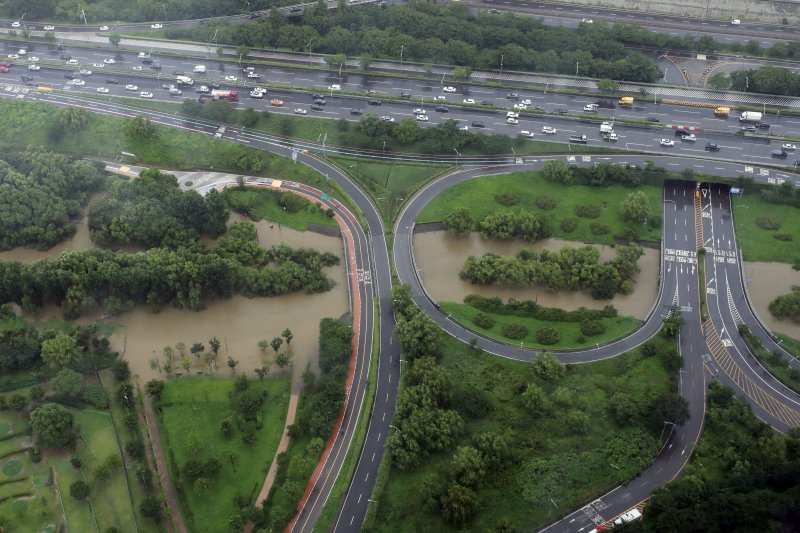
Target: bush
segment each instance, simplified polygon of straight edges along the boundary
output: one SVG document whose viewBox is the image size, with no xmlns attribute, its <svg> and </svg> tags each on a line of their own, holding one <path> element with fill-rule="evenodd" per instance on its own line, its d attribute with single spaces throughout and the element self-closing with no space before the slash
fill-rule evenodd
<svg viewBox="0 0 800 533">
<path fill-rule="evenodd" d="M 107 395 L 99 384 L 94 384 L 87 387 L 83 392 L 83 399 L 92 404 L 95 408 L 104 410 L 107 409 L 109 404 Z"/>
<path fill-rule="evenodd" d="M 568 217 L 561 220 L 560 225 L 561 230 L 566 233 L 570 233 L 577 229 L 579 222 L 577 218 L 572 217 Z"/>
<path fill-rule="evenodd" d="M 596 222 L 590 223 L 590 230 L 593 235 L 604 235 L 608 234 L 610 230 L 608 225 L 604 223 Z"/>
<path fill-rule="evenodd" d="M 288 211 L 291 212 L 298 212 L 307 207 L 311 202 L 305 198 L 291 193 L 280 193 L 278 200 L 278 204 Z"/>
<path fill-rule="evenodd" d="M 574 212 L 576 216 L 583 218 L 597 218 L 601 215 L 601 210 L 599 206 L 592 204 L 582 204 L 575 207 Z"/>
<path fill-rule="evenodd" d="M 513 206 L 518 204 L 520 200 L 519 196 L 517 194 L 506 192 L 495 195 L 494 199 L 498 203 L 507 207 Z"/>
<path fill-rule="evenodd" d="M 127 361 L 116 359 L 112 365 L 112 372 L 116 380 L 121 382 L 126 380 L 130 375 L 130 369 Z"/>
<path fill-rule="evenodd" d="M 580 329 L 582 334 L 586 336 L 592 336 L 599 335 L 605 332 L 606 329 L 602 322 L 598 321 L 591 321 L 585 321 L 580 324 Z"/>
<path fill-rule="evenodd" d="M 473 322 L 478 326 L 487 329 L 491 328 L 495 325 L 496 321 L 491 316 L 484 313 L 479 313 L 474 316 Z"/>
<path fill-rule="evenodd" d="M 90 493 L 90 489 L 86 482 L 82 480 L 78 480 L 70 484 L 69 488 L 69 492 L 71 497 L 77 500 L 83 500 L 88 497 Z"/>
<path fill-rule="evenodd" d="M 535 203 L 537 207 L 543 210 L 550 210 L 554 209 L 557 205 L 557 200 L 555 197 L 548 195 L 543 195 L 536 199 Z"/>
<path fill-rule="evenodd" d="M 546 327 L 539 330 L 536 335 L 537 341 L 542 344 L 547 345 L 552 345 L 557 343 L 560 339 L 560 333 L 556 328 Z"/>
<path fill-rule="evenodd" d="M 138 439 L 127 442 L 125 446 L 125 449 L 129 456 L 134 459 L 139 460 L 143 459 L 145 455 L 145 450 L 144 445 L 142 441 Z"/>
<path fill-rule="evenodd" d="M 503 335 L 508 338 L 517 340 L 525 338 L 529 334 L 528 329 L 524 325 L 516 323 L 511 323 L 503 326 L 502 331 Z"/>
<path fill-rule="evenodd" d="M 780 220 L 774 219 L 770 217 L 758 217 L 756 220 L 756 224 L 763 229 L 770 230 L 777 230 L 780 228 L 781 224 Z"/>
<path fill-rule="evenodd" d="M 793 236 L 789 234 L 788 234 L 777 233 L 772 235 L 774 239 L 781 241 L 791 241 L 793 240 Z"/>
</svg>

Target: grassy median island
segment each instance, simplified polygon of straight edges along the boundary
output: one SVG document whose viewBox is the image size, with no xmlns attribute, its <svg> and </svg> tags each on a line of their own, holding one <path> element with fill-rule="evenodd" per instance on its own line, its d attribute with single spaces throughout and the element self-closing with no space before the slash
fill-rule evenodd
<svg viewBox="0 0 800 533">
<path fill-rule="evenodd" d="M 286 377 L 271 377 L 259 382 L 231 378 L 193 377 L 184 379 L 173 379 L 166 383 L 158 405 L 160 430 L 169 464 L 171 477 L 181 500 L 185 518 L 191 531 L 229 531 L 229 520 L 245 505 L 239 505 L 239 498 L 246 504 L 255 498 L 263 482 L 282 435 L 289 398 L 290 380 Z M 253 425 L 243 432 L 238 419 L 242 417 L 252 417 Z M 235 409 L 232 400 L 233 391 L 245 386 L 235 394 L 239 400 Z M 224 430 L 225 422 L 229 425 L 227 435 Z M 260 405 L 258 399 L 262 395 L 266 395 Z"/>
<path fill-rule="evenodd" d="M 745 261 L 781 262 L 800 265 L 800 209 L 791 205 L 771 203 L 766 201 L 758 191 L 732 200 L 733 214 L 737 234 Z"/>
<path fill-rule="evenodd" d="M 333 218 L 333 213 L 319 207 L 317 203 L 289 192 L 260 188 L 242 188 L 236 187 L 225 189 L 225 197 L 228 205 L 233 211 L 247 216 L 256 222 L 263 219 L 281 223 L 296 230 L 305 231 L 309 225 L 332 227 L 337 228 L 338 224 Z"/>
</svg>

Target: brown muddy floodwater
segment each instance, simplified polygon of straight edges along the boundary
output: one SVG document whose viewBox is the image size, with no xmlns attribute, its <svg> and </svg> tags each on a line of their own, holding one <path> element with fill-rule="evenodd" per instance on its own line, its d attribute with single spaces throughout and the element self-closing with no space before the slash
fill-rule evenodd
<svg viewBox="0 0 800 533">
<path fill-rule="evenodd" d="M 785 263 L 745 262 L 744 275 L 746 284 L 751 279 L 747 287 L 751 302 L 763 323 L 769 330 L 787 335 L 795 339 L 800 339 L 800 325 L 787 319 L 781 320 L 776 318 L 769 312 L 768 307 L 771 302 L 779 296 L 790 293 L 792 285 L 800 285 L 800 271 L 793 270 L 791 265 Z"/>
<path fill-rule="evenodd" d="M 208 340 L 215 335 L 222 341 L 218 362 L 218 375 L 230 375 L 227 359 L 229 355 L 240 362 L 235 370 L 256 377 L 252 370 L 275 360 L 275 353 L 270 347 L 265 355 L 256 346 L 260 339 L 272 340 L 288 327 L 295 334 L 291 343 L 293 384 L 297 385 L 308 361 L 317 372 L 319 321 L 325 317 L 337 318 L 350 311 L 341 238 L 326 236 L 308 231 L 301 232 L 262 220 L 256 224 L 260 243 L 267 248 L 283 241 L 294 247 L 308 247 L 323 252 L 333 252 L 341 258 L 341 264 L 324 270 L 336 284 L 332 290 L 321 294 L 292 294 L 278 297 L 249 299 L 241 296 L 210 302 L 205 310 L 198 312 L 168 308 L 157 314 L 142 306 L 116 317 L 103 318 L 124 325 L 110 337 L 114 348 L 124 355 L 132 370 L 143 382 L 156 377 L 166 378 L 166 374 L 151 368 L 151 359 L 158 357 L 163 368 L 163 347 L 183 342 L 189 347 L 199 341 L 209 350 Z M 84 218 L 73 238 L 46 252 L 20 248 L 0 253 L 1 260 L 28 262 L 57 255 L 66 250 L 83 250 L 93 247 Z M 192 374 L 209 371 L 202 360 L 190 356 L 194 363 L 190 370 Z M 62 317 L 57 309 L 47 309 L 37 320 Z M 82 316 L 79 322 L 86 323 L 103 319 L 99 313 Z M 270 373 L 280 372 L 277 366 L 272 364 Z M 236 216 L 231 216 L 231 223 L 241 219 Z M 183 374 L 183 370 L 176 361 L 177 370 Z"/>
<path fill-rule="evenodd" d="M 420 276 L 429 294 L 438 301 L 462 302 L 465 295 L 474 294 L 488 297 L 497 296 L 505 300 L 512 297 L 521 300 L 534 300 L 544 306 L 573 310 L 582 307 L 590 309 L 601 309 L 607 305 L 613 305 L 621 315 L 644 319 L 657 298 L 658 284 L 659 250 L 644 248 L 645 253 L 639 260 L 640 273 L 634 277 L 635 289 L 631 295 L 616 295 L 612 300 L 594 300 L 588 293 L 564 290 L 553 293 L 534 287 L 507 287 L 474 285 L 459 278 L 459 273 L 469 255 L 479 256 L 489 253 L 505 256 L 515 255 L 523 249 L 539 251 L 543 249 L 558 250 L 565 246 L 580 247 L 581 243 L 552 238 L 533 243 L 518 241 L 508 242 L 482 239 L 478 233 L 455 237 L 451 236 L 445 231 L 414 233 L 413 247 L 417 266 L 421 269 Z M 615 258 L 616 250 L 608 246 L 601 246 L 601 262 Z"/>
</svg>

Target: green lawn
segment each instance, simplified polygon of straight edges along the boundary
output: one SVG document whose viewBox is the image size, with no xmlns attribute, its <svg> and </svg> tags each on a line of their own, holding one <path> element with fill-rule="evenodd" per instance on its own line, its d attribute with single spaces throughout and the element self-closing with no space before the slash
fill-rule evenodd
<svg viewBox="0 0 800 533">
<path fill-rule="evenodd" d="M 525 347 L 556 350 L 563 349 L 574 349 L 594 346 L 598 343 L 605 343 L 622 337 L 634 331 L 639 325 L 640 321 L 631 317 L 620 316 L 599 320 L 606 328 L 605 333 L 596 336 L 586 337 L 581 334 L 579 322 L 556 322 L 539 320 L 534 318 L 483 312 L 467 304 L 448 302 L 439 302 L 442 309 L 455 320 L 469 329 L 477 331 L 487 337 L 511 344 L 518 344 L 522 343 Z M 557 329 L 561 335 L 560 341 L 554 345 L 546 346 L 536 342 L 536 332 L 543 327 L 551 327 Z M 528 335 L 522 339 L 509 339 L 502 334 L 502 326 L 513 323 L 524 325 L 528 330 Z M 496 323 L 492 328 L 484 328 L 475 324 L 473 320 L 478 313 L 486 314 L 495 319 Z"/>
<path fill-rule="evenodd" d="M 648 195 L 650 207 L 650 222 L 645 229 L 640 229 L 640 239 L 659 242 L 661 238 L 661 188 L 642 184 L 634 189 L 618 185 L 606 187 L 594 187 L 579 185 L 566 186 L 548 181 L 538 172 L 521 172 L 478 178 L 457 184 L 444 191 L 425 207 L 417 220 L 418 223 L 437 222 L 458 206 L 469 209 L 474 221 L 479 221 L 492 212 L 526 210 L 541 214 L 549 218 L 553 229 L 553 236 L 576 241 L 588 241 L 611 244 L 615 236 L 623 234 L 626 225 L 618 214 L 618 206 L 633 191 L 642 191 Z M 559 225 L 564 218 L 576 218 L 574 211 L 575 207 L 583 204 L 592 204 L 601 208 L 601 215 L 595 219 L 578 218 L 578 227 L 572 232 L 564 232 Z M 515 193 L 519 198 L 519 203 L 508 208 L 495 200 L 500 193 Z M 543 196 L 555 198 L 558 204 L 551 210 L 541 210 L 535 202 Z M 594 222 L 608 224 L 610 231 L 607 235 L 593 235 L 589 225 Z"/>
<path fill-rule="evenodd" d="M 674 377 L 667 374 L 657 357 L 646 357 L 638 350 L 602 362 L 568 366 L 564 377 L 556 383 L 539 383 L 555 407 L 547 414 L 535 418 L 519 404 L 518 395 L 527 383 L 534 381 L 530 365 L 476 352 L 448 337 L 441 363 L 454 391 L 451 407 L 459 411 L 465 419 L 465 431 L 446 452 L 432 455 L 415 469 L 406 472 L 393 467 L 376 509 L 375 530 L 382 532 L 455 531 L 459 530 L 443 521 L 435 504 L 431 506 L 426 488 L 435 476 L 446 477 L 451 468 L 449 460 L 458 446 L 469 445 L 476 434 L 491 432 L 506 435 L 513 458 L 506 467 L 490 472 L 476 488 L 480 508 L 477 518 L 465 525 L 467 531 L 493 531 L 503 522 L 507 530 L 532 531 L 552 521 L 568 509 L 576 507 L 616 485 L 634 477 L 651 461 L 658 449 L 658 432 L 654 436 L 637 423 L 621 429 L 608 415 L 608 400 L 615 392 L 624 391 L 641 405 L 673 387 Z M 571 408 L 583 411 L 588 417 L 584 432 L 575 432 L 564 416 Z M 490 406 L 487 413 L 467 415 L 467 405 L 475 405 L 477 400 Z M 643 452 L 636 461 L 626 448 L 633 439 L 639 441 Z M 675 344 L 659 336 L 653 341 L 664 348 Z"/>
<path fill-rule="evenodd" d="M 252 380 L 250 387 L 264 388 L 268 394 L 262 413 L 263 427 L 259 430 L 257 443 L 251 447 L 243 444 L 238 428 L 229 439 L 222 438 L 220 423 L 232 413 L 228 395 L 232 388 L 234 379 L 206 377 L 172 379 L 167 383 L 161 402 L 163 407 L 159 422 L 163 444 L 169 448 L 165 452 L 171 463 L 172 478 L 183 490 L 188 507 L 183 511 L 191 531 L 228 531 L 228 519 L 235 513 L 234 495 L 241 494 L 255 498 L 264 480 L 267 469 L 274 455 L 283 430 L 290 391 L 289 378 L 269 378 L 261 382 Z M 183 487 L 175 474 L 189 458 L 205 459 L 217 457 L 224 464 L 221 473 L 211 484 L 212 506 L 208 497 L 199 495 L 190 487 Z M 226 451 L 235 453 L 235 470 L 223 455 Z"/>
<path fill-rule="evenodd" d="M 339 227 L 334 219 L 322 213 L 313 203 L 297 212 L 289 212 L 278 203 L 279 194 L 290 194 L 267 189 L 259 189 L 253 188 L 247 189 L 229 188 L 224 192 L 232 208 L 235 205 L 248 205 L 248 216 L 256 221 L 264 219 L 282 224 L 300 231 L 305 231 L 310 224 L 331 227 Z"/>
<path fill-rule="evenodd" d="M 746 261 L 780 262 L 793 264 L 800 263 L 800 209 L 791 206 L 768 203 L 762 200 L 760 193 L 746 194 L 738 199 L 733 199 L 734 215 L 737 235 Z M 757 224 L 758 218 L 768 218 L 778 222 L 781 226 L 776 230 L 765 229 Z M 773 236 L 777 234 L 782 234 L 792 236 L 790 241 L 777 240 Z"/>
</svg>

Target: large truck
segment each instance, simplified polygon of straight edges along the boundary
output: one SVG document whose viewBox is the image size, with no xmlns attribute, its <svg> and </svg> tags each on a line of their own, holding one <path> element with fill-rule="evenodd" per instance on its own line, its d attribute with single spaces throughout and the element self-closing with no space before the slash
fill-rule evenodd
<svg viewBox="0 0 800 533">
<path fill-rule="evenodd" d="M 206 73 L 206 66 L 204 65 L 197 65 L 193 67 L 193 72 L 196 73 Z"/>
<path fill-rule="evenodd" d="M 588 143 L 588 139 L 586 135 L 572 135 L 568 138 L 570 143 L 575 143 L 586 144 Z"/>
<path fill-rule="evenodd" d="M 603 122 L 600 126 L 600 132 L 603 133 L 612 133 L 613 131 L 613 123 L 607 122 Z"/>
<path fill-rule="evenodd" d="M 741 113 L 739 120 L 741 122 L 759 122 L 763 119 L 763 114 L 760 112 L 746 111 Z"/>
<path fill-rule="evenodd" d="M 227 100 L 231 102 L 238 102 L 238 95 L 237 91 L 212 90 L 210 93 L 204 94 L 200 94 L 198 100 L 199 103 L 204 103 L 208 101 L 217 100 Z"/>
<path fill-rule="evenodd" d="M 191 86 L 193 85 L 193 81 L 191 77 L 185 76 L 177 76 L 177 84 L 180 86 Z"/>
</svg>

